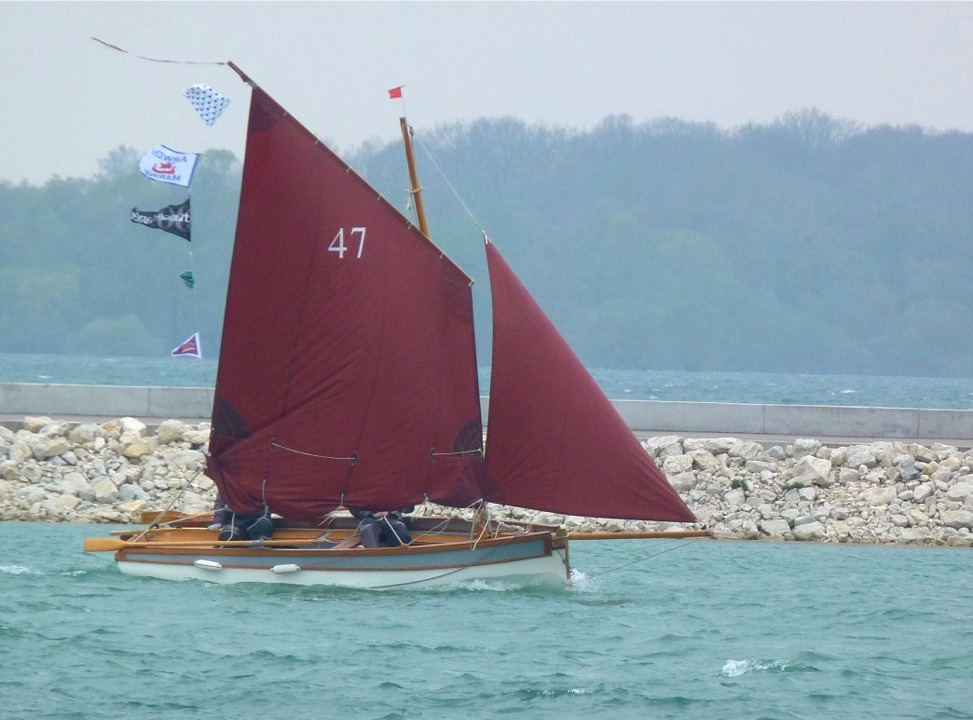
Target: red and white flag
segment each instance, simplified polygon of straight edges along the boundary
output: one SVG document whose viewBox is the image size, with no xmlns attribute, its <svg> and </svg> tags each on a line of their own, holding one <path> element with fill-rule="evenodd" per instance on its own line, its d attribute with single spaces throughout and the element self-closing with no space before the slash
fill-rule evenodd
<svg viewBox="0 0 973 720">
<path fill-rule="evenodd" d="M 202 357 L 199 333 L 197 332 L 171 351 L 171 356 L 176 357 L 184 356 L 200 358 Z"/>
<path fill-rule="evenodd" d="M 184 153 L 173 150 L 163 145 L 159 145 L 140 160 L 139 167 L 140 172 L 146 177 L 156 181 L 188 187 L 191 183 L 200 154 Z"/>
</svg>

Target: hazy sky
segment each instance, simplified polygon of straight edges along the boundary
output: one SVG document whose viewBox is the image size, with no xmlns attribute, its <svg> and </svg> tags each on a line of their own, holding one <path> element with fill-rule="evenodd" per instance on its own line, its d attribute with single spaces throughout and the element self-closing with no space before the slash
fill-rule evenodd
<svg viewBox="0 0 973 720">
<path fill-rule="evenodd" d="M 235 62 L 316 134 L 346 150 L 368 139 L 389 140 L 397 137 L 401 103 L 388 99 L 387 89 L 403 84 L 410 122 L 420 131 L 447 122 L 505 115 L 556 126 L 589 128 L 609 114 L 628 114 L 638 122 L 668 115 L 730 127 L 753 121 L 767 122 L 787 112 L 810 107 L 868 125 L 887 123 L 973 131 L 973 2 L 546 2 L 0 2 L 0 180 L 43 182 L 51 176 L 88 177 L 110 150 L 124 144 L 146 152 L 159 143 L 190 153 L 221 146 L 242 154 L 247 90 L 228 67 L 155 63 L 113 51 L 91 40 L 92 35 L 138 55 L 176 60 Z M 234 101 L 214 127 L 205 127 L 182 94 L 193 83 L 208 83 Z"/>
</svg>

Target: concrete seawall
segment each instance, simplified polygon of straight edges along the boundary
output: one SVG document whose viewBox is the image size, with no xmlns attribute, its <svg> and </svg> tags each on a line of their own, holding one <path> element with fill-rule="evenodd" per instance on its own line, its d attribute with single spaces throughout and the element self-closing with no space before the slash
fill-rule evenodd
<svg viewBox="0 0 973 720">
<path fill-rule="evenodd" d="M 878 439 L 915 441 L 922 443 L 940 442 L 958 447 L 973 447 L 973 410 L 781 405 L 627 400 L 612 400 L 622 417 L 638 435 L 678 434 L 684 436 L 731 435 L 735 437 L 797 438 L 801 437 L 848 442 Z M 153 425 L 167 419 L 197 421 L 209 418 L 213 396 L 212 388 L 184 388 L 137 386 L 107 386 L 0 383 L 0 420 L 15 424 L 26 415 L 68 419 L 133 417 Z M 483 397 L 484 417 L 488 417 L 489 398 Z"/>
</svg>

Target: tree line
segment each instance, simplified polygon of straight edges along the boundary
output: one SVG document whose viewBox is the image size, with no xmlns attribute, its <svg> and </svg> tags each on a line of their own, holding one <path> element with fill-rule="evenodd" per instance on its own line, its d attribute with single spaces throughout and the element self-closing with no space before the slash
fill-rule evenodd
<svg viewBox="0 0 973 720">
<path fill-rule="evenodd" d="M 432 239 L 473 276 L 480 348 L 489 346 L 488 285 L 479 232 L 485 230 L 587 365 L 596 367 L 943 376 L 971 376 L 973 351 L 973 297 L 967 280 L 973 271 L 973 134 L 888 126 L 863 127 L 807 109 L 765 124 L 726 129 L 668 118 L 639 124 L 624 116 L 609 117 L 589 131 L 526 124 L 513 118 L 485 119 L 418 132 L 417 156 Z M 130 208 L 156 209 L 184 199 L 185 190 L 149 183 L 137 173 L 138 152 L 122 146 L 105 158 L 92 179 L 53 178 L 41 186 L 0 184 L 0 351 L 149 356 L 164 353 L 197 329 L 217 349 L 240 182 L 240 160 L 227 151 L 207 152 L 193 181 L 193 243 L 130 223 Z M 405 213 L 408 181 L 400 144 L 368 143 L 344 155 L 346 160 Z M 198 279 L 192 291 L 177 276 L 189 268 Z"/>
</svg>

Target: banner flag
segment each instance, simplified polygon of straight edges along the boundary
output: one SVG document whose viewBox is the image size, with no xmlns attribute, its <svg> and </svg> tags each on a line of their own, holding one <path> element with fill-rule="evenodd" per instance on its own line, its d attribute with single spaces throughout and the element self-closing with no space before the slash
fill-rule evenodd
<svg viewBox="0 0 973 720">
<path fill-rule="evenodd" d="M 402 90 L 405 85 L 393 88 L 388 91 L 390 99 L 402 98 L 403 95 Z"/>
<path fill-rule="evenodd" d="M 208 126 L 212 126 L 225 109 L 230 104 L 230 100 L 215 90 L 211 86 L 202 84 L 194 84 L 187 89 L 185 94 L 199 115 Z"/>
<path fill-rule="evenodd" d="M 180 275 L 180 277 L 189 289 L 193 289 L 195 281 L 193 275 L 191 271 L 186 271 Z"/>
<path fill-rule="evenodd" d="M 189 357 L 202 358 L 200 337 L 198 331 L 185 341 L 171 351 L 171 356 L 176 357 L 186 356 Z"/>
<path fill-rule="evenodd" d="M 157 228 L 191 242 L 191 224 L 190 201 L 188 197 L 183 203 L 176 205 L 171 205 L 157 211 L 146 211 L 133 208 L 130 217 L 132 222 L 151 228 Z"/>
<path fill-rule="evenodd" d="M 139 164 L 139 170 L 147 178 L 161 182 L 189 187 L 198 162 L 199 154 L 185 153 L 173 150 L 163 145 L 159 145 L 149 153 L 142 158 Z"/>
</svg>

